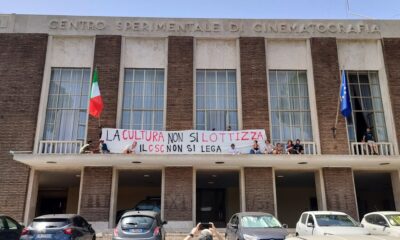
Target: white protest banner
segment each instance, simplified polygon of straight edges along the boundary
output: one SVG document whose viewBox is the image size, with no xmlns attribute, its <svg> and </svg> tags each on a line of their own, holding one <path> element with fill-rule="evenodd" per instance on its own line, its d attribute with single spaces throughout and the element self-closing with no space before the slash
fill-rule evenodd
<svg viewBox="0 0 400 240">
<path fill-rule="evenodd" d="M 249 153 L 253 144 L 253 140 L 257 140 L 261 151 L 264 149 L 266 137 L 265 130 L 255 129 L 257 130 L 227 131 L 202 131 L 196 130 L 174 131 L 137 130 L 118 129 L 108 128 L 103 128 L 101 138 L 107 146 L 111 153 L 123 153 L 128 147 L 135 146 L 133 151 L 137 154 L 230 154 L 231 144 L 235 144 L 235 148 L 241 153 Z"/>
</svg>

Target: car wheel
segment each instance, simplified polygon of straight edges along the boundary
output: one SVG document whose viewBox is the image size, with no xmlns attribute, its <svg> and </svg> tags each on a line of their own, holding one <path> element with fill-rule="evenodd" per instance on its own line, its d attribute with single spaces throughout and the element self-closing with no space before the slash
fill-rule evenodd
<svg viewBox="0 0 400 240">
<path fill-rule="evenodd" d="M 92 240 L 96 240 L 96 236 L 94 235 L 92 238 Z"/>
</svg>

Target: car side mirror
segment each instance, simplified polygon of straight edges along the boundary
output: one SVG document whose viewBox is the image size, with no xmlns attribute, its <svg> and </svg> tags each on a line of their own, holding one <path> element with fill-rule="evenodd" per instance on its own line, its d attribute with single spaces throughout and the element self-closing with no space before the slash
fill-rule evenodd
<svg viewBox="0 0 400 240">
<path fill-rule="evenodd" d="M 238 225 L 236 224 L 231 224 L 231 227 L 235 229 L 238 229 Z"/>
<path fill-rule="evenodd" d="M 162 225 L 165 225 L 169 222 L 166 221 L 162 221 Z"/>
<path fill-rule="evenodd" d="M 307 227 L 309 227 L 314 228 L 314 224 L 312 223 L 307 223 Z"/>
<path fill-rule="evenodd" d="M 282 226 L 283 228 L 288 229 L 288 225 L 286 224 L 282 224 Z"/>
<path fill-rule="evenodd" d="M 382 225 L 386 228 L 390 227 L 388 223 L 385 223 Z"/>
</svg>

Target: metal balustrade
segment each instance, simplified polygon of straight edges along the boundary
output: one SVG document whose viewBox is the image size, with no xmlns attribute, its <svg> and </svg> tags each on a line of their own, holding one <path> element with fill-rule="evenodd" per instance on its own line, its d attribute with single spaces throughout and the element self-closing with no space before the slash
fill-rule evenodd
<svg viewBox="0 0 400 240">
<path fill-rule="evenodd" d="M 394 155 L 394 149 L 393 145 L 389 142 L 370 142 L 372 143 L 364 142 L 352 142 L 351 145 L 351 154 L 354 155 L 376 155 L 387 156 Z M 375 147 L 378 151 L 376 153 L 374 150 Z"/>
<path fill-rule="evenodd" d="M 317 153 L 316 145 L 315 142 L 302 142 L 304 149 L 304 154 L 312 155 L 316 155 Z"/>
<path fill-rule="evenodd" d="M 302 144 L 304 149 L 304 154 L 309 155 L 316 155 L 317 153 L 316 145 L 315 142 L 301 142 L 301 146 Z M 284 148 L 284 152 L 287 153 L 285 150 L 286 150 L 286 143 L 281 143 L 283 148 Z M 277 146 L 275 145 L 279 142 L 273 142 L 274 146 Z"/>
<path fill-rule="evenodd" d="M 46 140 L 42 140 L 39 145 L 38 152 L 38 154 L 78 154 L 80 150 L 80 149 L 83 145 L 83 141 L 60 141 Z"/>
</svg>

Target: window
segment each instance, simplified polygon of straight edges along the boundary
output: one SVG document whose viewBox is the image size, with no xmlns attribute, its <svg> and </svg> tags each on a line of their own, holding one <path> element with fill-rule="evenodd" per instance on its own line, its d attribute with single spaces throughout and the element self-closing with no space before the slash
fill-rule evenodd
<svg viewBox="0 0 400 240">
<path fill-rule="evenodd" d="M 125 129 L 146 130 L 163 130 L 164 126 L 163 114 L 164 114 L 164 69 L 125 69 L 123 98 L 122 115 L 122 122 L 121 127 Z"/>
<path fill-rule="evenodd" d="M 238 130 L 237 101 L 237 95 L 236 74 L 236 70 L 197 70 L 196 75 L 196 129 L 201 130 L 213 130 L 226 131 L 230 125 L 232 130 Z"/>
<path fill-rule="evenodd" d="M 308 224 L 312 223 L 310 224 L 315 225 L 314 223 L 314 219 L 312 215 L 311 214 L 307 215 L 309 216 L 307 221 L 307 225 Z"/>
<path fill-rule="evenodd" d="M 45 124 L 43 136 L 43 140 L 57 140 L 61 141 L 76 140 L 84 140 L 86 131 L 87 112 L 88 102 L 89 101 L 90 69 L 86 68 L 52 68 L 51 73 L 50 85 L 48 99 Z"/>
<path fill-rule="evenodd" d="M 375 215 L 371 214 L 373 215 L 369 215 L 365 217 L 365 219 L 368 223 L 375 224 Z"/>
<path fill-rule="evenodd" d="M 382 226 L 386 226 L 387 224 L 386 220 L 381 216 L 380 215 L 376 215 L 376 224 Z"/>
<path fill-rule="evenodd" d="M 236 215 L 234 215 L 231 220 L 230 223 L 233 224 L 238 225 L 238 216 Z"/>
<path fill-rule="evenodd" d="M 303 214 L 301 217 L 301 223 L 306 224 L 306 221 L 308 214 Z"/>
<path fill-rule="evenodd" d="M 347 71 L 347 77 L 349 86 L 352 109 L 352 116 L 347 118 L 347 125 L 349 138 L 351 142 L 357 142 L 361 141 L 367 127 L 370 127 L 377 142 L 387 142 L 388 140 L 381 94 L 378 77 L 378 72 L 374 71 L 361 72 L 351 71 Z"/>
<path fill-rule="evenodd" d="M 241 219 L 241 224 L 243 228 L 279 228 L 282 226 L 281 225 L 277 219 L 271 215 L 266 215 L 262 216 L 243 216 Z"/>
<path fill-rule="evenodd" d="M 18 224 L 14 221 L 11 219 L 7 217 L 5 219 L 7 223 L 9 231 L 10 230 L 17 230 L 18 228 Z"/>
<path fill-rule="evenodd" d="M 280 70 L 269 70 L 269 93 L 271 112 L 271 124 L 272 128 L 271 133 L 272 144 L 285 142 L 290 139 L 300 139 L 303 141 L 313 141 L 308 88 L 306 71 L 302 71 L 290 70 L 286 71 Z"/>
<path fill-rule="evenodd" d="M 357 224 L 350 216 L 346 215 L 335 215 L 331 214 L 327 215 L 319 214 L 317 215 L 315 215 L 318 225 L 321 226 L 325 227 L 326 226 L 330 227 L 337 226 L 348 226 L 353 227 L 357 226 Z"/>
</svg>

